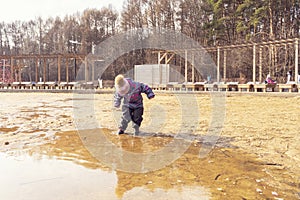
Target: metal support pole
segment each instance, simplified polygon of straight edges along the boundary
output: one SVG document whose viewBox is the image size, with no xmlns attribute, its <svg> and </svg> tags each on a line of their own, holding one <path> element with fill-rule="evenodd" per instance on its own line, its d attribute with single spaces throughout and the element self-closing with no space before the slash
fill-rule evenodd
<svg viewBox="0 0 300 200">
<path fill-rule="evenodd" d="M 196 82 L 195 81 L 195 72 L 194 59 L 195 55 L 194 57 L 194 52 L 192 55 L 192 83 Z"/>
<path fill-rule="evenodd" d="M 297 38 L 295 38 L 295 82 L 298 82 L 298 78 L 299 68 L 298 69 L 299 59 L 298 61 L 299 57 L 299 39 Z"/>
<path fill-rule="evenodd" d="M 256 80 L 256 46 L 254 43 L 253 48 L 253 81 L 255 84 Z"/>
<path fill-rule="evenodd" d="M 217 81 L 219 84 L 220 80 L 220 47 L 217 47 Z"/>
<path fill-rule="evenodd" d="M 271 67 L 273 67 L 272 63 L 273 65 L 272 58 L 273 50 L 273 46 L 274 45 L 270 44 L 269 49 L 269 72 L 268 72 L 271 76 L 271 70 L 272 72 Z"/>
<path fill-rule="evenodd" d="M 96 61 L 92 60 L 92 76 L 91 81 L 94 82 L 95 78 L 95 62 Z M 99 76 L 99 78 L 100 78 L 100 77 Z"/>
<path fill-rule="evenodd" d="M 69 61 L 68 57 L 67 59 L 66 57 L 66 82 L 69 82 L 69 65 L 68 67 L 69 63 L 68 61 Z"/>
<path fill-rule="evenodd" d="M 169 83 L 169 77 L 168 79 L 169 75 L 168 73 L 169 71 L 168 64 L 169 60 L 167 55 L 166 54 L 165 63 L 165 69 L 164 67 L 165 71 L 164 82 L 165 85 L 168 81 Z M 169 56 L 172 57 L 172 56 L 173 55 Z"/>
<path fill-rule="evenodd" d="M 188 81 L 188 76 L 187 75 L 188 71 L 188 67 L 187 64 L 188 66 L 187 54 L 187 50 L 185 50 L 185 83 L 189 82 Z"/>
<path fill-rule="evenodd" d="M 3 71 L 2 78 L 2 82 L 5 82 L 5 57 L 3 60 Z M 3 54 L 5 55 L 5 51 Z"/>
<path fill-rule="evenodd" d="M 158 53 L 158 66 L 160 63 L 160 50 Z"/>
<path fill-rule="evenodd" d="M 161 60 L 161 55 L 159 50 L 158 55 L 158 63 L 159 77 L 159 84 L 161 80 L 160 79 L 161 75 L 160 77 L 161 72 L 161 68 L 160 64 Z M 152 69 L 152 73 L 151 78 L 152 76 L 152 81 L 151 85 L 153 86 L 154 81 L 153 78 L 153 67 Z"/>
<path fill-rule="evenodd" d="M 11 57 L 10 66 L 11 64 L 11 78 L 14 82 L 14 80 L 16 77 L 15 76 L 14 63 L 14 59 L 15 58 Z"/>
<path fill-rule="evenodd" d="M 40 59 L 36 58 L 35 69 L 35 82 L 37 83 L 39 81 L 38 78 L 39 66 L 38 68 L 39 64 L 39 60 Z"/>
<path fill-rule="evenodd" d="M 87 59 L 86 56 L 84 60 L 85 72 L 85 82 L 88 82 L 89 80 L 89 68 L 87 63 Z"/>
<path fill-rule="evenodd" d="M 260 46 L 259 49 L 259 82 L 262 83 L 262 46 Z"/>
<path fill-rule="evenodd" d="M 18 69 L 18 82 L 22 82 L 21 77 L 22 79 L 21 74 L 22 76 L 22 70 L 19 62 Z M 17 63 L 18 63 L 18 62 L 17 61 Z"/>
<path fill-rule="evenodd" d="M 77 73 L 76 68 L 77 68 L 76 57 L 75 55 L 74 60 L 74 81 L 76 81 L 76 77 Z"/>
<path fill-rule="evenodd" d="M 44 57 L 43 64 L 43 82 L 46 82 L 46 71 L 47 63 L 46 65 L 46 60 Z"/>
<path fill-rule="evenodd" d="M 61 80 L 61 57 L 59 54 L 58 59 L 58 80 L 57 78 L 59 84 Z"/>
<path fill-rule="evenodd" d="M 224 82 L 226 82 L 226 77 L 227 79 L 226 74 L 227 68 L 226 64 L 227 60 L 227 52 L 228 51 L 224 50 L 224 61 L 223 65 L 224 69 L 222 70 L 224 70 L 223 74 Z"/>
</svg>

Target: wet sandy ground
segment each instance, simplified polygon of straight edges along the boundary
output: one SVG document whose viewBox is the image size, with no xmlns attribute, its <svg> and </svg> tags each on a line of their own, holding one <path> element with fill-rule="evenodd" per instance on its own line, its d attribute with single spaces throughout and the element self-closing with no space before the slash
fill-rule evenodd
<svg viewBox="0 0 300 200">
<path fill-rule="evenodd" d="M 300 136 L 299 132 L 300 112 L 300 96 L 287 94 L 228 94 L 215 104 L 215 97 L 208 94 L 167 94 L 157 93 L 156 99 L 150 100 L 144 99 L 145 110 L 141 136 L 136 137 L 132 136 L 132 129 L 128 129 L 129 135 L 114 136 L 121 111 L 112 109 L 112 94 L 98 94 L 94 95 L 74 94 L 12 93 L 0 93 L 1 104 L 0 135 L 0 195 L 1 199 L 300 199 Z M 140 158 L 150 152 L 156 153 L 171 146 L 171 150 L 160 160 L 154 162 L 142 161 L 149 165 L 139 171 L 139 167 L 142 163 L 134 162 L 124 155 L 129 152 Z M 221 134 L 208 135 L 208 133 L 214 120 L 224 121 Z M 215 148 L 200 159 L 199 151 L 209 148 L 211 144 Z M 173 152 L 183 151 L 173 162 L 167 160 Z M 159 168 L 144 171 L 152 164 Z M 115 155 L 112 146 L 120 150 Z M 122 171 L 123 165 L 129 167 Z M 223 119 L 222 111 L 226 115 Z M 186 150 L 184 144 L 188 144 Z"/>
</svg>

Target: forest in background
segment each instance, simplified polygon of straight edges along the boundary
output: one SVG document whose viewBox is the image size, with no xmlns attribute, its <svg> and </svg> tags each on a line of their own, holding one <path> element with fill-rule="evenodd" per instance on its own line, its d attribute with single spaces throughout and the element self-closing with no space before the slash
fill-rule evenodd
<svg viewBox="0 0 300 200">
<path fill-rule="evenodd" d="M 173 0 L 124 0 L 122 11 L 118 11 L 111 7 L 104 7 L 100 9 L 87 9 L 82 13 L 74 13 L 63 18 L 55 17 L 44 19 L 40 17 L 27 21 L 15 21 L 11 23 L 0 22 L 0 54 L 12 55 L 25 54 L 36 54 L 79 53 L 87 54 L 92 52 L 92 47 L 121 32 L 140 28 L 159 29 L 168 29 L 178 31 L 186 35 L 205 47 L 217 46 L 274 40 L 278 39 L 299 38 L 300 28 L 300 4 L 298 0 L 279 0 L 275 1 L 267 0 Z M 269 73 L 270 65 L 272 65 L 272 75 L 279 78 L 284 77 L 286 73 L 294 65 L 294 45 L 283 48 L 265 50 L 264 74 Z M 110 79 L 117 74 L 130 69 L 136 64 L 157 63 L 157 57 L 149 50 L 142 49 L 129 52 L 110 65 L 105 78 Z M 237 78 L 242 73 L 247 77 L 251 77 L 252 61 L 252 49 L 240 49 L 231 51 L 228 55 L 228 77 Z M 171 62 L 180 63 L 178 56 Z M 69 41 L 79 41 L 80 46 Z"/>
</svg>

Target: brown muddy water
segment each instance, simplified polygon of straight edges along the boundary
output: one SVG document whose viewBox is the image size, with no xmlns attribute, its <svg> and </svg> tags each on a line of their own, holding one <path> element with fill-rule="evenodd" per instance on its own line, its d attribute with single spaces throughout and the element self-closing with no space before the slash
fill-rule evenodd
<svg viewBox="0 0 300 200">
<path fill-rule="evenodd" d="M 250 131 L 245 133 L 243 138 L 236 137 L 233 132 L 238 132 L 241 128 L 258 130 L 252 123 L 248 128 L 244 122 L 233 125 L 235 119 L 241 118 L 234 109 L 230 110 L 232 104 L 243 101 L 243 97 L 231 97 L 227 104 L 229 111 L 228 118 L 231 123 L 224 125 L 224 133 L 219 137 L 214 149 L 206 156 L 200 159 L 199 151 L 206 148 L 206 144 L 201 141 L 206 135 L 200 135 L 197 140 L 189 141 L 189 145 L 182 155 L 170 162 L 154 170 L 129 172 L 120 170 L 118 166 L 119 162 L 114 160 L 121 158 L 123 163 L 130 166 L 138 166 L 142 164 L 125 158 L 123 153 L 116 155 L 112 154 L 113 150 L 108 146 L 104 146 L 109 143 L 123 152 L 130 152 L 138 156 L 148 152 L 156 152 L 175 141 L 176 146 L 172 151 L 178 151 L 188 138 L 172 138 L 172 120 L 179 120 L 170 116 L 170 124 L 167 120 L 164 126 L 169 128 L 160 130 L 161 134 L 143 135 L 137 137 L 130 135 L 115 135 L 115 123 L 108 119 L 113 115 L 108 106 L 111 102 L 110 95 L 98 96 L 95 100 L 104 104 L 94 109 L 98 119 L 104 121 L 100 128 L 76 130 L 73 119 L 73 111 L 74 105 L 70 94 L 55 95 L 47 94 L 0 94 L 2 98 L 0 129 L 0 199 L 6 200 L 17 199 L 56 199 L 71 200 L 75 199 L 120 200 L 135 199 L 142 200 L 155 199 L 159 200 L 188 199 L 291 199 L 300 199 L 300 181 L 297 173 L 299 169 L 298 154 L 298 145 L 290 143 L 286 154 L 276 152 L 281 149 L 280 144 L 292 137 L 287 134 L 274 150 L 268 146 L 264 149 L 256 143 L 258 139 L 264 142 L 264 137 L 250 135 Z M 170 96 L 157 97 L 157 101 L 162 105 L 170 104 L 170 110 L 173 114 L 177 111 L 172 109 L 177 102 L 170 102 Z M 105 150 L 102 159 L 93 154 L 93 150 L 98 149 Z M 205 129 L 205 125 L 208 120 L 204 118 L 199 124 L 199 131 Z M 283 125 L 281 129 L 273 130 L 271 134 L 276 134 L 283 129 L 288 133 L 289 129 Z M 299 120 L 296 114 L 288 126 L 294 128 L 292 122 Z M 87 147 L 86 141 L 94 142 L 93 149 Z M 207 103 L 207 97 L 199 97 L 202 102 Z M 158 162 L 165 162 L 161 159 L 152 164 L 160 166 Z M 257 104 L 253 102 L 254 106 L 249 108 L 249 114 Z M 299 99 L 291 98 L 292 102 L 298 102 Z M 145 119 L 149 115 L 145 110 Z M 294 160 L 286 155 L 293 155 Z M 245 109 L 244 104 L 239 105 Z M 107 161 L 113 162 L 108 165 Z"/>
<path fill-rule="evenodd" d="M 273 180 L 264 167 L 267 164 L 257 160 L 253 156 L 234 148 L 216 148 L 208 158 L 200 159 L 198 155 L 201 144 L 193 143 L 186 153 L 173 163 L 158 170 L 146 173 L 129 173 L 111 170 L 99 161 L 92 157 L 82 144 L 77 132 L 70 131 L 55 134 L 59 138 L 53 144 L 45 144 L 29 150 L 19 151 L 9 155 L 0 154 L 1 163 L 0 167 L 1 177 L 1 199 L 57 199 L 102 199 L 220 199 L 234 197 L 241 199 L 274 198 L 289 197 L 281 193 L 281 189 L 271 186 Z M 128 151 L 136 152 L 145 147 L 152 149 L 160 147 L 164 143 L 170 142 L 170 138 L 159 137 L 155 138 L 139 138 L 131 136 L 123 135 L 119 136 L 110 136 L 114 141 L 121 140 L 121 146 Z M 109 130 L 103 130 L 108 134 Z"/>
</svg>

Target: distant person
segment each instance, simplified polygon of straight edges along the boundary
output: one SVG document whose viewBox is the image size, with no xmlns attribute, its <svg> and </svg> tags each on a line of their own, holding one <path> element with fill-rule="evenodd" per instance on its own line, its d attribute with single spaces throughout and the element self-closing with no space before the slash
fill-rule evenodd
<svg viewBox="0 0 300 200">
<path fill-rule="evenodd" d="M 274 84 L 277 82 L 275 81 L 271 78 L 270 74 L 268 74 L 266 79 L 265 82 L 267 84 Z"/>
<path fill-rule="evenodd" d="M 292 70 L 290 68 L 289 73 L 292 78 L 293 73 L 292 75 Z"/>
<path fill-rule="evenodd" d="M 103 87 L 103 80 L 98 77 L 98 84 L 100 89 L 104 88 Z"/>
<path fill-rule="evenodd" d="M 247 77 L 244 75 L 240 75 L 240 77 L 238 83 L 241 84 L 246 84 L 247 82 Z"/>
<path fill-rule="evenodd" d="M 207 83 L 211 83 L 211 76 L 209 74 L 207 77 Z"/>
<path fill-rule="evenodd" d="M 143 119 L 142 115 L 144 110 L 143 103 L 143 98 L 141 93 L 145 93 L 149 99 L 156 97 L 152 90 L 148 85 L 138 82 L 136 82 L 128 78 L 126 78 L 122 75 L 118 75 L 115 79 L 115 84 L 116 92 L 114 96 L 114 107 L 119 108 L 121 104 L 121 100 L 123 99 L 122 112 L 122 116 L 119 128 L 118 134 L 124 134 L 129 122 L 132 121 L 134 130 L 135 130 L 135 134 L 138 134 L 141 123 Z"/>
<path fill-rule="evenodd" d="M 288 84 L 291 80 L 292 74 L 292 70 L 289 70 L 287 73 L 287 82 Z"/>
</svg>

